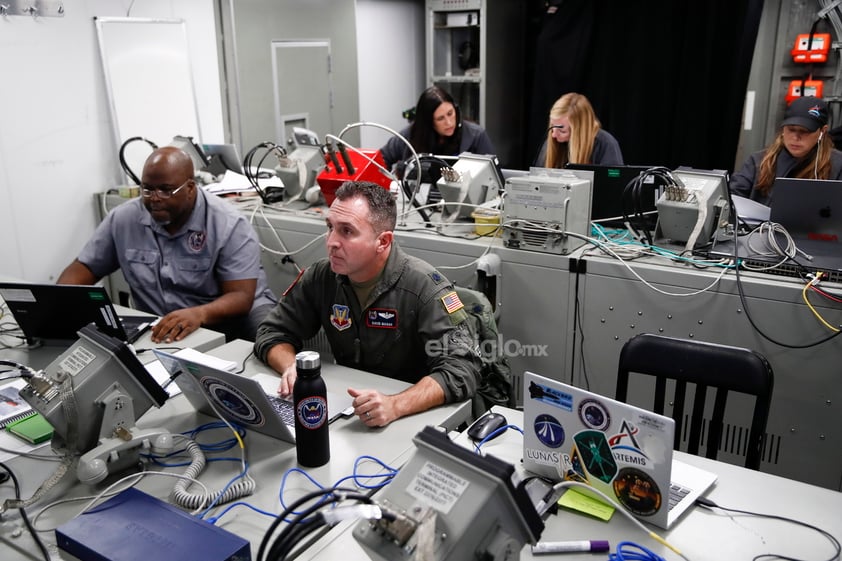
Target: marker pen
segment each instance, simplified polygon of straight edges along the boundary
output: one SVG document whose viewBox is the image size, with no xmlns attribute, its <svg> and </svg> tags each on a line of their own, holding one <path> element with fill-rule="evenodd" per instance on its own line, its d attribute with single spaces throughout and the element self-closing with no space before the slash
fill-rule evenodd
<svg viewBox="0 0 842 561">
<path fill-rule="evenodd" d="M 544 542 L 539 542 L 531 548 L 533 554 L 552 553 L 579 552 L 605 552 L 610 550 L 609 542 L 605 540 L 581 540 L 577 541 L 566 541 Z"/>
</svg>

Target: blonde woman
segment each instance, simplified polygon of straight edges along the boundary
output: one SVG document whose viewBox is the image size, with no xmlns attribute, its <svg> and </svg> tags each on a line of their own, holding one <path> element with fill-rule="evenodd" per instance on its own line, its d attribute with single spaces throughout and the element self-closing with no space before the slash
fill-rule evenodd
<svg viewBox="0 0 842 561">
<path fill-rule="evenodd" d="M 582 94 L 572 92 L 564 95 L 555 102 L 550 110 L 547 137 L 535 161 L 536 166 L 551 168 L 564 168 L 568 163 L 579 164 L 623 165 L 623 157 L 617 140 L 609 133 L 602 128 L 588 99 Z"/>
</svg>

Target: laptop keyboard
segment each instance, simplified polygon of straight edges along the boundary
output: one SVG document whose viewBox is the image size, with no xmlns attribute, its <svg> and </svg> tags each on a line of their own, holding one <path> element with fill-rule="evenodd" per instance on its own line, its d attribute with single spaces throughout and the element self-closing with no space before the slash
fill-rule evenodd
<svg viewBox="0 0 842 561">
<path fill-rule="evenodd" d="M 292 403 L 279 397 L 268 394 L 266 394 L 273 408 L 279 416 L 284 424 L 291 427 L 294 427 L 295 417 L 294 408 Z"/>
<path fill-rule="evenodd" d="M 691 490 L 681 486 L 673 483 L 670 487 L 669 496 L 669 510 L 672 510 L 672 508 L 687 496 L 691 491 Z"/>
</svg>

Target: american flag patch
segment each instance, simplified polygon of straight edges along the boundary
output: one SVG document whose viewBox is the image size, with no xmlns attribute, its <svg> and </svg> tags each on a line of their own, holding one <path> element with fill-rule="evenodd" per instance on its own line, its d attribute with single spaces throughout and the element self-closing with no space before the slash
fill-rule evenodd
<svg viewBox="0 0 842 561">
<path fill-rule="evenodd" d="M 441 298 L 445 308 L 449 314 L 451 314 L 463 308 L 464 306 L 460 299 L 455 291 L 452 291 L 447 294 Z"/>
</svg>

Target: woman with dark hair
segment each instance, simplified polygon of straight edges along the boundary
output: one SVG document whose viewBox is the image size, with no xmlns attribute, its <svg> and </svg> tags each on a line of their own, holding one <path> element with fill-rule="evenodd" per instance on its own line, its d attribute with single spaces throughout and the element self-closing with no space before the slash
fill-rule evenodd
<svg viewBox="0 0 842 561">
<path fill-rule="evenodd" d="M 623 159 L 619 144 L 613 136 L 602 128 L 588 99 L 582 94 L 570 92 L 557 99 L 549 112 L 549 125 L 547 131 L 547 137 L 534 163 L 535 167 L 562 168 L 569 164 L 623 165 Z"/>
<path fill-rule="evenodd" d="M 458 107 L 450 94 L 436 85 L 426 89 L 420 96 L 416 105 L 413 123 L 399 133 L 408 140 L 417 153 L 452 156 L 465 152 L 477 154 L 495 154 L 495 150 L 485 130 L 477 124 L 462 120 Z M 380 149 L 388 168 L 396 163 L 411 157 L 411 151 L 400 138 L 393 137 Z"/>
<path fill-rule="evenodd" d="M 786 110 L 780 129 L 770 146 L 749 156 L 741 169 L 731 177 L 729 188 L 733 194 L 749 198 L 766 205 L 771 204 L 773 183 L 776 177 L 815 179 L 842 179 L 842 153 L 834 148 L 828 130 L 828 108 L 824 101 L 815 97 L 808 96 L 795 99 Z"/>
</svg>

